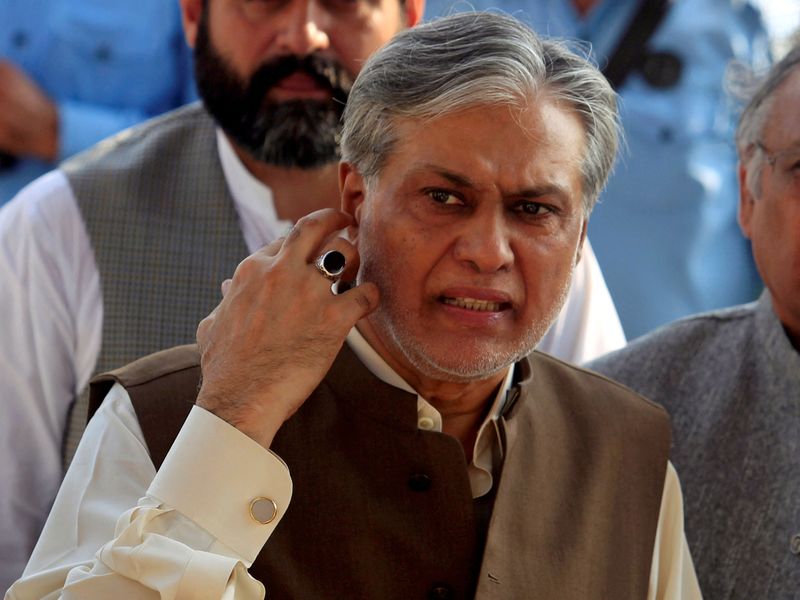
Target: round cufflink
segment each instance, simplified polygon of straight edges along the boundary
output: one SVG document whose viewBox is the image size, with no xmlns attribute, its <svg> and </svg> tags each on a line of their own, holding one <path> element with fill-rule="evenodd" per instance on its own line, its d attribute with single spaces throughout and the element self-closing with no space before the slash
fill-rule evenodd
<svg viewBox="0 0 800 600">
<path fill-rule="evenodd" d="M 253 519 L 259 523 L 265 525 L 270 523 L 276 518 L 278 511 L 276 503 L 272 499 L 264 497 L 260 497 L 254 499 L 250 504 L 250 514 Z"/>
</svg>

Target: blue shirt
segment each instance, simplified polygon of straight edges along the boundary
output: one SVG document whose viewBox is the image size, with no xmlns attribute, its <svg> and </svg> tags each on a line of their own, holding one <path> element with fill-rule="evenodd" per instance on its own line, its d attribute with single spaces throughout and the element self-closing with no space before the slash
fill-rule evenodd
<svg viewBox="0 0 800 600">
<path fill-rule="evenodd" d="M 737 224 L 738 191 L 736 175 L 737 158 L 733 138 L 739 106 L 725 91 L 725 72 L 733 59 L 763 70 L 769 63 L 768 37 L 757 10 L 745 0 L 675 0 L 647 46 L 653 51 L 673 53 L 684 65 L 677 84 L 667 89 L 651 87 L 638 72 L 630 75 L 620 90 L 620 109 L 627 145 L 593 215 L 588 231 L 628 339 L 687 314 L 750 301 L 763 289 L 753 263 L 748 242 L 742 235 Z M 602 0 L 582 19 L 571 0 L 470 0 L 477 10 L 494 7 L 517 16 L 541 33 L 589 42 L 597 64 L 605 65 L 638 7 L 637 0 Z M 427 16 L 449 13 L 451 0 L 429 0 Z M 459 1 L 454 10 L 469 10 L 471 6 Z"/>
<path fill-rule="evenodd" d="M 10 61 L 27 73 L 58 106 L 60 132 L 59 161 L 122 129 L 196 98 L 192 73 L 191 54 L 184 40 L 178 0 L 0 0 L 0 60 Z M 12 198 L 19 188 L 55 166 L 42 161 L 22 158 L 14 167 L 0 171 L 0 205 Z"/>
</svg>

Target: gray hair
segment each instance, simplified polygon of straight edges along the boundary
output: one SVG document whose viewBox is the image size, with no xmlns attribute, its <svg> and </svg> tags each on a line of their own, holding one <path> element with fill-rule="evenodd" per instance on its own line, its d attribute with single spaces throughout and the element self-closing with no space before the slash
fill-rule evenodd
<svg viewBox="0 0 800 600">
<path fill-rule="evenodd" d="M 735 137 L 738 155 L 741 162 L 751 164 L 756 155 L 756 145 L 760 140 L 765 122 L 768 116 L 774 93 L 789 76 L 800 64 L 800 44 L 798 44 L 782 59 L 771 68 L 758 86 L 741 114 Z M 763 160 L 753 165 L 753 178 L 748 178 L 750 191 L 755 196 L 760 184 Z"/>
<path fill-rule="evenodd" d="M 464 13 L 441 18 L 403 31 L 367 61 L 351 90 L 343 118 L 344 122 L 341 141 L 342 159 L 352 164 L 368 181 L 380 172 L 397 139 L 393 121 L 398 118 L 429 120 L 479 105 L 509 105 L 524 108 L 535 94 L 542 91 L 573 109 L 584 125 L 586 136 L 586 150 L 581 163 L 584 211 L 589 214 L 606 182 L 615 161 L 620 132 L 615 93 L 597 68 L 568 49 L 565 43 L 541 38 L 515 18 L 495 13 Z"/>
</svg>

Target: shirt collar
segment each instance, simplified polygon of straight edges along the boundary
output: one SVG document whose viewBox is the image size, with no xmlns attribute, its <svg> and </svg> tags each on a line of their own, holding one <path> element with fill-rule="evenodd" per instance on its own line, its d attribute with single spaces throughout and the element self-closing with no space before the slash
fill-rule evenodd
<svg viewBox="0 0 800 600">
<path fill-rule="evenodd" d="M 473 497 L 477 498 L 489 492 L 493 484 L 493 474 L 502 463 L 504 449 L 498 427 L 498 419 L 502 414 L 508 393 L 513 384 L 515 365 L 511 364 L 507 373 L 478 432 L 469 463 L 468 471 Z M 442 432 L 442 417 L 438 410 L 420 395 L 398 374 L 386 362 L 354 327 L 347 336 L 347 344 L 369 371 L 378 378 L 388 384 L 413 394 L 417 395 L 418 428 L 429 431 Z"/>
</svg>

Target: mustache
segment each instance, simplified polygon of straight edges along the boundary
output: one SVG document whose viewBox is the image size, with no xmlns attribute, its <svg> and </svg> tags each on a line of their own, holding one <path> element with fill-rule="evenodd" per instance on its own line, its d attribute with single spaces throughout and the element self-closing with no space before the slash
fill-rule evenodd
<svg viewBox="0 0 800 600">
<path fill-rule="evenodd" d="M 261 65 L 251 77 L 247 91 L 248 101 L 255 105 L 260 104 L 268 91 L 286 77 L 295 73 L 301 73 L 309 76 L 321 86 L 330 90 L 332 99 L 344 104 L 352 87 L 354 79 L 341 64 L 330 58 L 313 54 L 302 57 L 291 55 L 280 56 Z"/>
</svg>

